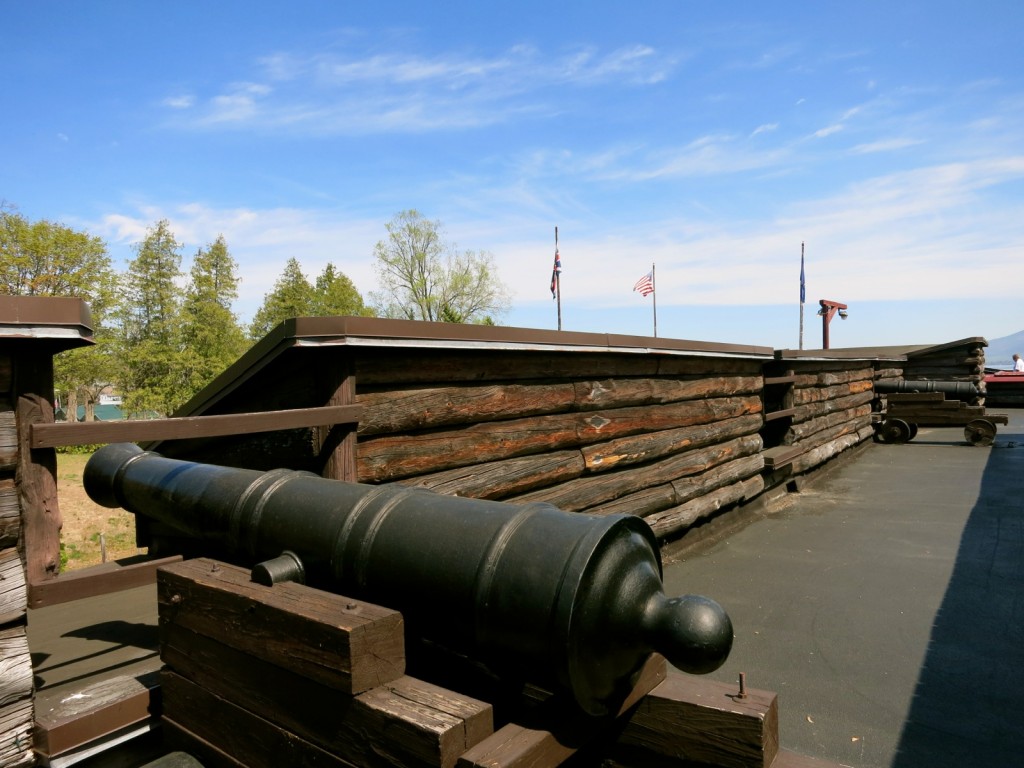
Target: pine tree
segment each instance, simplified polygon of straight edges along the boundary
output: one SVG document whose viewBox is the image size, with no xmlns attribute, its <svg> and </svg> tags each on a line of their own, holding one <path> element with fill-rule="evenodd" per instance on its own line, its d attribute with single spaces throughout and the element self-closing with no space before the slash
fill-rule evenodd
<svg viewBox="0 0 1024 768">
<path fill-rule="evenodd" d="M 263 304 L 255 314 L 249 329 L 249 338 L 254 341 L 260 339 L 281 322 L 289 318 L 309 316 L 312 312 L 314 290 L 302 271 L 299 262 L 294 258 L 289 259 L 281 276 L 275 284 L 273 291 L 265 296 Z"/>
<path fill-rule="evenodd" d="M 373 311 L 366 307 L 362 298 L 352 281 L 345 274 L 338 272 L 332 263 L 328 263 L 322 273 L 317 277 L 310 314 L 317 317 L 338 316 L 373 316 Z"/>
<path fill-rule="evenodd" d="M 236 275 L 237 264 L 231 256 L 223 236 L 219 236 L 216 241 L 205 249 L 199 249 L 194 258 L 182 310 L 182 345 L 184 389 L 180 401 L 185 402 L 198 392 L 243 353 L 247 345 L 245 336 L 231 307 L 236 298 L 239 279 Z"/>
<path fill-rule="evenodd" d="M 145 239 L 136 248 L 136 257 L 130 263 L 122 281 L 121 299 L 117 313 L 119 324 L 118 352 L 122 366 L 120 385 L 124 398 L 126 415 L 139 417 L 152 413 L 164 416 L 172 412 L 181 402 L 186 389 L 183 373 L 181 310 L 182 292 L 176 281 L 180 278 L 181 249 L 166 220 L 161 220 L 150 229 Z"/>
</svg>

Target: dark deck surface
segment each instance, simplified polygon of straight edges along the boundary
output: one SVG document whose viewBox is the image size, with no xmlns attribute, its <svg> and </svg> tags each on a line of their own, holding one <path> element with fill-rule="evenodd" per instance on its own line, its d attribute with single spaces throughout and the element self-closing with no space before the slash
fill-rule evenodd
<svg viewBox="0 0 1024 768">
<path fill-rule="evenodd" d="M 961 428 L 922 428 L 913 443 L 869 446 L 724 541 L 695 546 L 665 568 L 669 594 L 700 593 L 718 599 L 731 614 L 737 634 L 731 658 L 714 677 L 732 682 L 745 671 L 748 686 L 779 693 L 782 747 L 855 767 L 1011 766 L 1024 764 L 1021 693 L 1024 679 L 1024 411 L 1000 409 L 1011 414 L 1009 427 L 1001 427 L 992 448 L 968 447 Z M 36 664 L 39 715 L 102 676 L 137 675 L 157 667 L 155 588 L 142 588 L 30 612 L 29 644 Z"/>
<path fill-rule="evenodd" d="M 1011 417 L 990 448 L 967 446 L 961 428 L 922 428 L 914 442 L 902 445 L 873 445 L 781 503 L 780 508 L 723 541 L 693 549 L 665 568 L 669 594 L 698 593 L 718 599 L 732 615 L 736 636 L 732 656 L 714 678 L 735 681 L 743 670 L 748 686 L 779 693 L 781 744 L 788 749 L 852 766 L 918 767 L 1024 766 L 1024 704 L 1024 419 L 1024 411 L 999 409 Z"/>
</svg>

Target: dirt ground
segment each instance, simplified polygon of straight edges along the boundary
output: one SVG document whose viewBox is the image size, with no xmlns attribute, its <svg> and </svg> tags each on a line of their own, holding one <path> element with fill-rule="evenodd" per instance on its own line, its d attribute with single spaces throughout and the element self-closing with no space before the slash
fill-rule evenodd
<svg viewBox="0 0 1024 768">
<path fill-rule="evenodd" d="M 135 544 L 135 528 L 134 515 L 119 509 L 108 509 L 97 505 L 90 500 L 82 487 L 82 473 L 89 455 L 58 454 L 57 469 L 58 501 L 63 521 L 61 537 L 62 549 L 62 571 L 69 571 L 101 563 L 104 543 L 108 561 L 145 553 L 145 549 L 138 549 Z"/>
</svg>

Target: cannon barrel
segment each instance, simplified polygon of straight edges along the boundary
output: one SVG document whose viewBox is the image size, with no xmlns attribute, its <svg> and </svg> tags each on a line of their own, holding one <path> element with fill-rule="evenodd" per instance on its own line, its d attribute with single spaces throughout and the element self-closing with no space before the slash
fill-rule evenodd
<svg viewBox="0 0 1024 768">
<path fill-rule="evenodd" d="M 286 470 L 263 472 L 172 460 L 125 443 L 103 447 L 87 462 L 83 482 L 88 495 L 100 505 L 124 508 L 211 543 L 251 562 L 271 559 L 254 570 L 254 579 L 271 583 L 278 568 L 301 573 L 308 584 L 401 610 L 410 635 L 449 649 L 495 671 L 570 694 L 585 712 L 599 716 L 617 708 L 653 651 L 684 671 L 703 674 L 718 668 L 727 658 L 733 639 L 732 621 L 717 602 L 697 595 L 669 598 L 663 593 L 661 563 L 656 538 L 643 519 L 626 515 L 599 516 L 565 512 L 545 502 L 523 505 L 447 496 L 398 485 L 371 486 L 325 479 L 309 473 Z"/>
<path fill-rule="evenodd" d="M 969 382 L 953 381 L 914 381 L 901 380 L 897 381 L 875 381 L 873 390 L 878 394 L 939 392 L 954 396 L 953 399 L 969 401 L 977 397 L 979 393 L 975 385 Z"/>
</svg>

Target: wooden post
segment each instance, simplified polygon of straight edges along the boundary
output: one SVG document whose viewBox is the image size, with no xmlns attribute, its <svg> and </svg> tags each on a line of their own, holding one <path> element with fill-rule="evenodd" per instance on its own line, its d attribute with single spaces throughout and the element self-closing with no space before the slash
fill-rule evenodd
<svg viewBox="0 0 1024 768">
<path fill-rule="evenodd" d="M 322 463 L 321 475 L 325 477 L 350 482 L 357 482 L 356 457 L 356 445 L 357 425 L 353 424 L 322 425 L 319 429 L 320 455 Z M 324 405 L 331 406 L 340 405 L 349 406 L 355 403 L 356 382 L 351 357 L 345 353 L 329 353 L 325 356 L 323 373 L 326 398 Z"/>
</svg>

